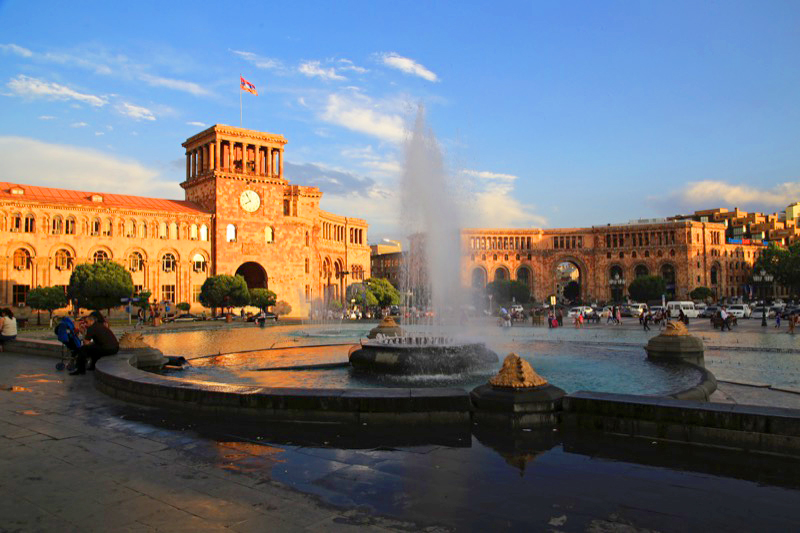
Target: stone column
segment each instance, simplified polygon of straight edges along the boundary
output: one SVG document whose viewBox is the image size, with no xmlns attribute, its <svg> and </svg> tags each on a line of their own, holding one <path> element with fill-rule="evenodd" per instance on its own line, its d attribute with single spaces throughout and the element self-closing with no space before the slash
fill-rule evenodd
<svg viewBox="0 0 800 533">
<path fill-rule="evenodd" d="M 265 160 L 266 166 L 265 173 L 268 177 L 272 177 L 272 153 L 273 149 L 271 147 L 267 147 L 266 150 L 266 162 Z"/>
<path fill-rule="evenodd" d="M 191 174 L 192 178 L 193 178 L 197 177 L 196 160 L 196 150 L 192 150 L 190 153 L 191 163 Z"/>
<path fill-rule="evenodd" d="M 282 153 L 279 149 L 278 151 L 279 163 L 279 177 L 283 179 L 283 160 Z"/>
<path fill-rule="evenodd" d="M 186 180 L 188 181 L 191 177 L 191 165 L 190 152 L 187 151 L 186 158 Z"/>
</svg>

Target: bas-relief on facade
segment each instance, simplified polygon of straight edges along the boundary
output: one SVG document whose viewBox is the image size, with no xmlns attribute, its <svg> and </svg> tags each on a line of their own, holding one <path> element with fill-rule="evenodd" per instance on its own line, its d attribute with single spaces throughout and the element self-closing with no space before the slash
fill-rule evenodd
<svg viewBox="0 0 800 533">
<path fill-rule="evenodd" d="M 764 244 L 726 244 L 724 224 L 682 220 L 563 229 L 467 229 L 462 231 L 462 282 L 465 286 L 482 287 L 488 282 L 501 279 L 522 281 L 530 286 L 534 300 L 541 301 L 560 292 L 559 285 L 567 280 L 559 265 L 566 262 L 577 268 L 577 276 L 572 268 L 566 277 L 578 279 L 581 289 L 581 298 L 585 301 L 607 301 L 624 299 L 631 280 L 643 275 L 662 275 L 676 298 L 687 299 L 690 291 L 699 286 L 709 287 L 720 297 L 743 295 L 754 263 Z M 624 282 L 612 283 L 616 279 Z"/>
<path fill-rule="evenodd" d="M 292 306 L 294 315 L 305 314 L 310 303 L 343 298 L 345 284 L 366 279 L 371 272 L 366 221 L 329 213 L 318 208 L 322 194 L 317 188 L 289 184 L 283 174 L 284 136 L 220 125 L 215 125 L 183 142 L 186 153 L 185 201 L 178 201 L 0 183 L 0 231 L 4 237 L 4 253 L 0 260 L 0 297 L 6 305 L 22 303 L 29 287 L 67 285 L 75 264 L 107 259 L 119 262 L 130 270 L 136 287 L 152 291 L 154 299 L 188 303 L 199 310 L 199 290 L 207 276 L 219 274 L 242 274 L 251 288 L 267 287 Z"/>
</svg>

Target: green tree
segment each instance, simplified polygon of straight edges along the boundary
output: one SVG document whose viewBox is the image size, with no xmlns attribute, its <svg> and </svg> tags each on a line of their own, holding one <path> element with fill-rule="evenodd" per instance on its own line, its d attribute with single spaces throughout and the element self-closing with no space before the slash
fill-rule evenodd
<svg viewBox="0 0 800 533">
<path fill-rule="evenodd" d="M 53 311 L 66 307 L 68 303 L 64 290 L 60 287 L 39 287 L 30 290 L 27 296 L 26 303 L 30 308 L 37 311 L 37 325 L 41 324 L 40 317 L 40 311 L 49 311 L 49 320 L 51 324 Z"/>
<path fill-rule="evenodd" d="M 378 301 L 374 294 L 370 291 L 365 283 L 353 283 L 347 287 L 346 294 L 346 298 L 348 302 L 355 300 L 357 304 L 366 306 L 373 307 L 378 305 Z"/>
<path fill-rule="evenodd" d="M 274 306 L 274 311 L 276 315 L 282 316 L 287 315 L 291 313 L 292 309 L 291 305 L 287 302 L 282 300 L 277 302 Z"/>
<path fill-rule="evenodd" d="M 379 306 L 384 307 L 391 305 L 399 305 L 401 301 L 400 293 L 387 279 L 379 278 L 369 278 L 363 283 L 367 286 L 367 291 L 372 294 L 372 295 Z"/>
<path fill-rule="evenodd" d="M 694 300 L 706 301 L 708 299 L 713 298 L 714 292 L 708 287 L 701 286 L 696 288 L 689 293 L 690 298 Z"/>
<path fill-rule="evenodd" d="M 248 304 L 250 296 L 245 279 L 241 276 L 217 275 L 206 279 L 201 288 L 200 301 L 203 306 L 211 308 L 212 312 L 219 308 L 227 308 L 229 313 L 232 307 L 244 306 Z"/>
<path fill-rule="evenodd" d="M 666 281 L 660 276 L 644 276 L 634 280 L 628 287 L 628 291 L 631 299 L 636 302 L 645 302 L 659 299 L 665 293 L 666 287 Z"/>
<path fill-rule="evenodd" d="M 580 286 L 579 282 L 572 280 L 564 287 L 563 294 L 565 299 L 569 301 L 574 301 L 578 299 L 580 295 Z"/>
<path fill-rule="evenodd" d="M 75 303 L 76 313 L 82 308 L 93 310 L 110 309 L 121 305 L 121 299 L 132 296 L 134 288 L 130 273 L 120 264 L 110 261 L 102 261 L 95 263 L 86 263 L 77 265 L 72 273 L 67 291 L 67 298 Z"/>
<path fill-rule="evenodd" d="M 191 308 L 191 305 L 187 302 L 181 302 L 176 305 L 177 309 L 184 312 L 188 312 Z"/>
<path fill-rule="evenodd" d="M 144 309 L 144 310 L 148 310 L 150 306 L 150 299 L 153 294 L 149 291 L 143 290 L 133 296 L 138 300 L 131 303 L 136 307 L 140 307 Z"/>
<path fill-rule="evenodd" d="M 773 276 L 775 282 L 789 289 L 793 295 L 800 289 L 800 242 L 796 242 L 787 248 L 781 248 L 773 244 L 763 250 L 754 264 L 753 272 L 758 273 L 762 269 Z"/>
<path fill-rule="evenodd" d="M 250 304 L 260 309 L 264 310 L 269 307 L 276 305 L 277 294 L 270 290 L 261 288 L 250 289 Z"/>
<path fill-rule="evenodd" d="M 519 281 L 499 280 L 488 283 L 486 287 L 486 291 L 491 294 L 495 302 L 499 305 L 511 303 L 512 301 L 520 304 L 524 304 L 530 302 L 530 288 L 525 284 Z"/>
</svg>

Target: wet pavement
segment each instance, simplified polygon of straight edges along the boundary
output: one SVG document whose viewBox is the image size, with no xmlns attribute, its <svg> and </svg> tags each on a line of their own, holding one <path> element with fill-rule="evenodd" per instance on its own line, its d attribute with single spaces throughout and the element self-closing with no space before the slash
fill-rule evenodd
<svg viewBox="0 0 800 533">
<path fill-rule="evenodd" d="M 556 431 L 509 433 L 486 428 L 457 426 L 416 431 L 322 425 L 281 425 L 252 420 L 188 418 L 183 414 L 133 406 L 110 399 L 94 389 L 91 375 L 73 378 L 54 370 L 53 359 L 4 353 L 0 361 L 0 531 L 73 530 L 157 531 L 206 530 L 259 531 L 452 531 L 672 531 L 703 530 L 792 531 L 800 524 L 800 460 L 591 434 L 562 434 Z"/>
</svg>

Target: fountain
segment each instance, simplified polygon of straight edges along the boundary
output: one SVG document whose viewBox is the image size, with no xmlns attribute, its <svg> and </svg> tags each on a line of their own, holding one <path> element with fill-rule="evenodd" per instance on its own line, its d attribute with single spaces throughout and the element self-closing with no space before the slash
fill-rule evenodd
<svg viewBox="0 0 800 533">
<path fill-rule="evenodd" d="M 434 136 L 425 124 L 424 108 L 419 106 L 412 134 L 406 143 L 404 172 L 401 180 L 403 227 L 411 230 L 417 237 L 404 264 L 404 278 L 401 289 L 403 294 L 418 292 L 429 294 L 428 304 L 433 310 L 438 323 L 442 326 L 453 326 L 450 310 L 461 308 L 463 292 L 460 281 L 461 237 L 458 208 L 449 186 L 440 148 Z M 362 342 L 360 347 L 350 354 L 349 361 L 354 368 L 365 371 L 424 374 L 456 374 L 469 370 L 489 366 L 498 362 L 498 356 L 481 342 L 460 340 L 443 328 L 431 332 L 411 334 L 392 324 L 383 323 L 369 334 L 371 340 Z"/>
</svg>

